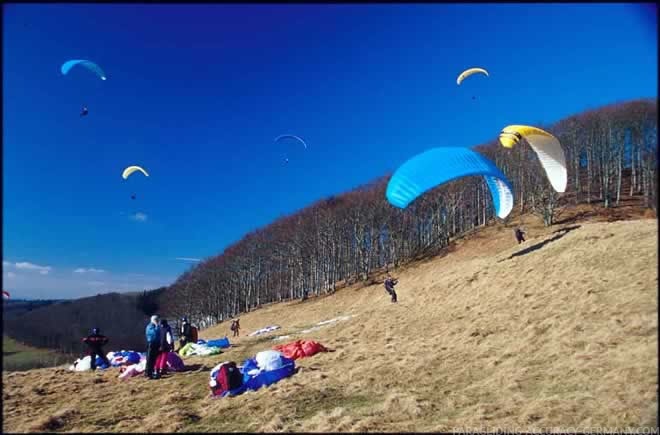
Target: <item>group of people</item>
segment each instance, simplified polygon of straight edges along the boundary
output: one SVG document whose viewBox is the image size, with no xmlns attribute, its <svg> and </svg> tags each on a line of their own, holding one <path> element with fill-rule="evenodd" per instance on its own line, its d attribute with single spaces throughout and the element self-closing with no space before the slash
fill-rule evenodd
<svg viewBox="0 0 660 435">
<path fill-rule="evenodd" d="M 150 379 L 158 379 L 167 372 L 167 355 L 175 349 L 174 335 L 171 328 L 166 319 L 162 319 L 157 315 L 153 315 L 145 330 L 147 345 L 145 376 Z M 110 366 L 110 363 L 107 358 L 103 348 L 109 341 L 107 337 L 101 334 L 99 328 L 95 327 L 90 335 L 81 340 L 88 346 L 88 354 L 91 359 L 91 369 L 96 370 L 96 358 L 99 357 L 105 365 Z M 182 320 L 180 331 L 180 348 L 184 346 L 188 343 L 197 341 L 196 332 L 196 328 L 189 323 L 185 316 Z"/>
<path fill-rule="evenodd" d="M 159 379 L 162 375 L 167 373 L 167 354 L 175 350 L 175 343 L 171 328 L 165 319 L 160 319 L 158 315 L 153 315 L 150 322 L 146 328 L 147 349 L 146 364 L 144 376 L 150 379 Z M 181 320 L 179 344 L 179 350 L 188 343 L 197 343 L 197 328 L 190 324 L 187 318 L 183 317 Z"/>
<path fill-rule="evenodd" d="M 166 319 L 160 319 L 158 315 L 153 315 L 145 330 L 147 342 L 146 364 L 144 376 L 150 379 L 159 379 L 166 371 L 167 354 L 174 349 L 174 341 L 172 331 Z"/>
</svg>

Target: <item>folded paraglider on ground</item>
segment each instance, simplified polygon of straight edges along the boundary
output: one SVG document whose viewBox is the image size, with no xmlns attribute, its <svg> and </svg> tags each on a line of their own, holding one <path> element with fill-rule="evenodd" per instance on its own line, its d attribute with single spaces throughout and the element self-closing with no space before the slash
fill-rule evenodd
<svg viewBox="0 0 660 435">
<path fill-rule="evenodd" d="M 188 343 L 181 348 L 178 352 L 180 356 L 184 357 L 193 356 L 203 356 L 216 355 L 222 353 L 221 348 L 216 346 L 209 346 L 205 344 Z"/>
<path fill-rule="evenodd" d="M 206 341 L 200 338 L 197 342 L 197 344 L 201 345 L 205 345 L 209 347 L 229 348 L 231 345 L 228 338 L 225 335 L 225 337 L 218 339 L 214 339 Z"/>
<path fill-rule="evenodd" d="M 286 357 L 293 360 L 312 356 L 320 352 L 328 352 L 329 350 L 321 344 L 312 340 L 298 340 L 293 342 L 276 346 L 273 349 L 282 353 Z"/>
<path fill-rule="evenodd" d="M 260 329 L 249 334 L 248 336 L 254 336 L 263 334 L 276 330 L 280 328 L 281 327 L 276 325 L 272 325 Z"/>
<path fill-rule="evenodd" d="M 248 390 L 256 391 L 262 387 L 274 384 L 287 377 L 292 376 L 295 372 L 295 362 L 278 351 L 269 350 L 260 352 L 253 358 L 246 359 L 242 366 L 236 367 L 243 378 L 237 378 L 234 368 L 236 363 L 230 362 L 225 362 L 218 365 L 211 371 L 209 385 L 212 397 L 221 397 L 238 395 Z"/>
</svg>

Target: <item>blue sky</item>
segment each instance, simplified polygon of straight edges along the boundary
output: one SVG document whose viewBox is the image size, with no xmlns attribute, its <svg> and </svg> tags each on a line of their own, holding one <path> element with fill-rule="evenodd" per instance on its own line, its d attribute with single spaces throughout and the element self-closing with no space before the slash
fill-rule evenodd
<svg viewBox="0 0 660 435">
<path fill-rule="evenodd" d="M 216 254 L 248 232 L 324 197 L 345 191 L 392 171 L 414 154 L 434 146 L 471 146 L 494 138 L 503 126 L 515 123 L 548 124 L 579 111 L 618 101 L 657 96 L 657 20 L 651 9 L 629 4 L 434 4 L 418 5 L 380 4 L 252 5 L 4 4 L 3 13 L 3 287 L 15 297 L 70 298 L 116 290 L 129 291 L 169 284 L 193 262 L 176 258 L 199 259 Z M 95 61 L 106 71 L 107 82 L 79 66 L 63 77 L 59 69 L 64 61 L 78 58 Z M 488 68 L 490 78 L 474 76 L 456 87 L 456 75 L 472 65 Z M 294 143 L 273 143 L 275 136 L 288 133 L 304 137 L 308 150 Z M 151 175 L 120 178 L 124 166 L 141 164 Z M 78 117 L 82 104 L 89 106 L 89 116 Z"/>
</svg>

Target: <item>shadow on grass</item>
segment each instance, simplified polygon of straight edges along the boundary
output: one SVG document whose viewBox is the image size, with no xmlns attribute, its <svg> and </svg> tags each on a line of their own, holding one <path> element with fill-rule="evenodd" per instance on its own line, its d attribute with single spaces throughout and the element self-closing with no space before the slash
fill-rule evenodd
<svg viewBox="0 0 660 435">
<path fill-rule="evenodd" d="M 507 258 L 499 261 L 500 262 L 512 259 L 512 258 L 520 256 L 525 255 L 538 250 L 550 243 L 560 239 L 570 232 L 577 229 L 581 227 L 579 224 L 572 226 L 561 228 L 553 232 L 554 236 L 541 242 L 526 248 L 513 254 Z"/>
<path fill-rule="evenodd" d="M 189 365 L 185 365 L 185 368 L 181 371 L 182 373 L 191 372 L 195 372 L 209 369 L 210 368 L 203 364 L 193 364 Z"/>
</svg>

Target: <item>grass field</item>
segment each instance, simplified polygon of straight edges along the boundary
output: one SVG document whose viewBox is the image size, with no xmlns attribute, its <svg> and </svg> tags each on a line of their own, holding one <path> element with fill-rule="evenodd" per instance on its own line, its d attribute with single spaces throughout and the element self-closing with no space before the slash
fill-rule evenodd
<svg viewBox="0 0 660 435">
<path fill-rule="evenodd" d="M 399 304 L 391 304 L 381 284 L 349 286 L 325 297 L 269 305 L 241 316 L 242 332 L 221 355 L 184 358 L 188 370 L 154 381 L 139 377 L 121 381 L 117 369 L 81 373 L 51 368 L 3 374 L 3 432 L 75 431 L 80 432 L 264 432 L 360 432 L 451 431 L 455 429 L 538 431 L 542 428 L 646 428 L 657 427 L 657 302 L 657 219 L 610 222 L 567 222 L 561 227 L 543 228 L 536 219 L 525 217 L 521 224 L 528 232 L 528 241 L 518 246 L 508 228 L 494 224 L 459 241 L 453 253 L 413 263 L 394 271 L 399 280 Z M 232 398 L 210 399 L 208 383 L 210 370 L 221 361 L 241 361 L 255 353 L 297 339 L 314 339 L 334 351 L 295 361 L 301 371 L 269 387 Z M 207 340 L 229 334 L 228 321 L 199 332 Z M 301 330 L 322 321 L 348 315 L 352 317 L 305 334 Z M 249 337 L 248 333 L 275 323 L 281 329 L 262 336 Z M 271 340 L 279 335 L 292 335 L 285 341 Z"/>
<path fill-rule="evenodd" d="M 72 356 L 58 353 L 53 351 L 35 348 L 19 343 L 6 335 L 3 335 L 3 370 L 8 371 L 23 371 L 38 368 L 52 367 L 72 362 Z"/>
</svg>

